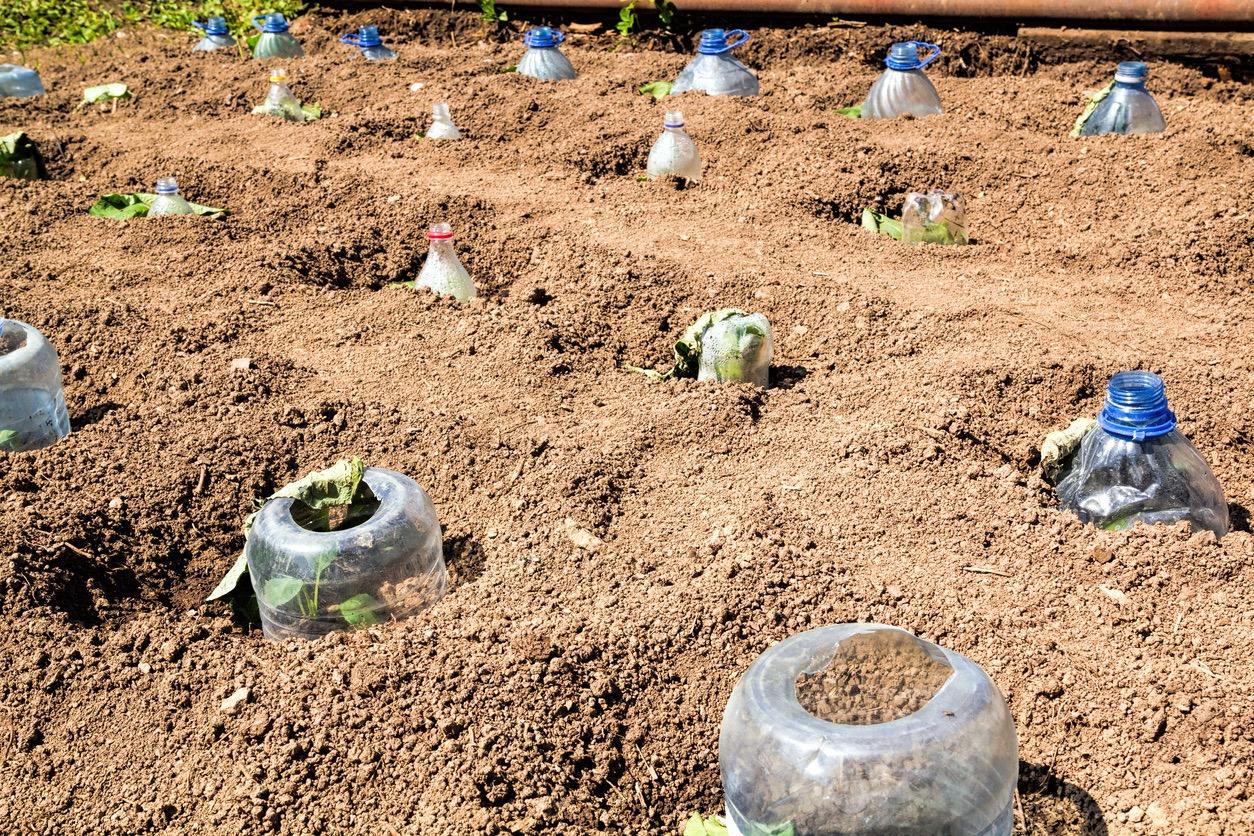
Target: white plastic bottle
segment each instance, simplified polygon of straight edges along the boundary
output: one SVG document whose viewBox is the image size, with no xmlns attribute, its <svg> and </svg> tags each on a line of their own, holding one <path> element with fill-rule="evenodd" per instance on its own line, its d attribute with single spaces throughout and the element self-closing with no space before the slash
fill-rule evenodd
<svg viewBox="0 0 1254 836">
<path fill-rule="evenodd" d="M 467 271 L 460 261 L 453 246 L 453 235 L 450 225 L 446 223 L 440 223 L 431 227 L 426 235 L 430 243 L 427 258 L 415 282 L 415 287 L 426 287 L 439 295 L 451 296 L 460 301 L 464 301 L 478 296 L 477 290 Z"/>
<path fill-rule="evenodd" d="M 147 217 L 194 214 L 194 210 L 185 198 L 180 194 L 176 180 L 172 177 L 164 177 L 158 179 L 156 183 L 156 191 L 157 197 L 151 205 L 147 213 Z"/>
<path fill-rule="evenodd" d="M 300 102 L 295 96 L 288 85 L 288 78 L 285 68 L 276 68 L 269 77 L 270 85 L 265 101 L 253 109 L 254 114 L 270 115 L 290 121 L 304 122 L 306 118 Z"/>
<path fill-rule="evenodd" d="M 462 135 L 452 120 L 447 103 L 438 103 L 433 105 L 432 112 L 432 123 L 425 136 L 432 140 L 462 140 Z"/>
<path fill-rule="evenodd" d="M 699 183 L 701 179 L 702 165 L 698 150 L 694 142 L 684 129 L 685 124 L 682 112 L 672 111 L 665 114 L 663 132 L 655 142 L 649 153 L 647 163 L 647 174 L 650 179 L 669 176 L 681 178 L 693 184 Z"/>
<path fill-rule="evenodd" d="M 938 58 L 941 53 L 940 46 L 917 40 L 893 44 L 885 61 L 886 69 L 873 84 L 862 107 L 861 118 L 894 118 L 906 115 L 920 117 L 942 113 L 942 107 L 938 93 L 923 69 Z M 920 47 L 929 51 L 923 58 L 919 57 Z"/>
</svg>

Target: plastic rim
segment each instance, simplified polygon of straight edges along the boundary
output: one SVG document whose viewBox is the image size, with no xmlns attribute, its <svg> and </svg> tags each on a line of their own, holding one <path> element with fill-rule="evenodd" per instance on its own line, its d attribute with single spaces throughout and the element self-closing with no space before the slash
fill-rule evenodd
<svg viewBox="0 0 1254 836">
<path fill-rule="evenodd" d="M 1176 417 L 1169 407 L 1162 378 L 1152 372 L 1140 371 L 1128 371 L 1115 374 L 1109 382 L 1105 404 L 1098 418 L 1099 426 L 1109 434 L 1122 438 L 1138 441 L 1163 436 L 1176 428 Z"/>
<path fill-rule="evenodd" d="M 442 223 L 431 227 L 426 234 L 427 240 L 435 241 L 452 239 L 453 235 L 450 225 Z"/>
<path fill-rule="evenodd" d="M 157 194 L 162 195 L 176 194 L 178 191 L 177 181 L 173 178 L 158 178 L 155 189 Z"/>
<path fill-rule="evenodd" d="M 698 54 L 709 55 L 715 55 L 725 53 L 747 42 L 751 37 L 743 30 L 735 29 L 731 30 L 715 29 L 707 29 L 702 32 L 697 50 Z M 736 36 L 740 36 L 738 40 L 733 40 Z"/>
<path fill-rule="evenodd" d="M 676 129 L 685 127 L 685 123 L 682 112 L 667 112 L 664 117 L 664 128 Z"/>
<path fill-rule="evenodd" d="M 1144 81 L 1148 75 L 1148 66 L 1144 62 L 1130 61 L 1118 64 L 1116 70 L 1115 81 L 1125 83 L 1139 83 Z"/>
<path fill-rule="evenodd" d="M 885 64 L 888 68 L 900 71 L 906 71 L 920 69 L 931 63 L 939 57 L 941 51 L 938 45 L 921 41 L 895 42 L 891 47 L 889 53 L 885 60 Z M 920 47 L 925 48 L 929 51 L 928 55 L 920 59 L 918 53 Z"/>
<path fill-rule="evenodd" d="M 534 48 L 552 48 L 562 43 L 565 39 L 564 33 L 550 27 L 537 27 L 525 31 L 523 40 L 526 46 Z"/>
<path fill-rule="evenodd" d="M 288 31 L 289 24 L 281 13 L 271 13 L 264 16 L 258 16 L 253 18 L 254 27 L 265 33 L 280 33 Z"/>
</svg>

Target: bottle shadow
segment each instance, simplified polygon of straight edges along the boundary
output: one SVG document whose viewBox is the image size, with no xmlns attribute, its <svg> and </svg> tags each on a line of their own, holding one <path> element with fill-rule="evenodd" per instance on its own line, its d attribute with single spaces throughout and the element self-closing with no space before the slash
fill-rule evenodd
<svg viewBox="0 0 1254 836">
<path fill-rule="evenodd" d="M 1230 525 L 1230 531 L 1237 531 L 1250 532 L 1250 512 L 1248 508 L 1239 503 L 1229 503 Z"/>
<path fill-rule="evenodd" d="M 1108 827 L 1100 806 L 1086 790 L 1060 777 L 1048 766 L 1020 761 L 1018 788 L 1018 800 L 1022 817 L 1022 828 L 1016 828 L 1016 833 L 1031 836 L 1060 833 L 1079 834 L 1086 836 L 1108 836 Z"/>
<path fill-rule="evenodd" d="M 77 431 L 96 423 L 111 412 L 120 408 L 121 404 L 110 402 L 105 402 L 85 410 L 71 420 L 72 429 Z"/>
<path fill-rule="evenodd" d="M 446 537 L 443 544 L 445 560 L 451 571 L 454 585 L 473 583 L 483 574 L 486 558 L 485 551 L 479 543 L 468 534 Z"/>
</svg>

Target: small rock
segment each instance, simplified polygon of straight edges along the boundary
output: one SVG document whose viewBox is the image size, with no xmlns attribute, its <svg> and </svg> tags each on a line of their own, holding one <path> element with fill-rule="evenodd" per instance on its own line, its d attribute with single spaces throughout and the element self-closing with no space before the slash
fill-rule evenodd
<svg viewBox="0 0 1254 836">
<path fill-rule="evenodd" d="M 111 510 L 120 510 L 124 505 L 124 500 L 120 497 L 114 497 L 109 501 L 108 506 Z"/>
<path fill-rule="evenodd" d="M 401 195 L 397 194 L 392 194 L 387 197 L 386 200 L 387 203 L 392 204 L 399 202 L 401 199 Z"/>
<path fill-rule="evenodd" d="M 425 85 L 420 82 L 415 82 L 409 85 L 409 90 L 414 93 L 423 89 Z"/>
<path fill-rule="evenodd" d="M 565 521 L 566 534 L 573 544 L 579 548 L 587 550 L 592 550 L 602 545 L 603 541 L 594 534 L 586 529 L 579 527 L 577 523 L 571 518 L 567 517 Z"/>
<path fill-rule="evenodd" d="M 230 715 L 236 713 L 240 706 L 248 700 L 250 695 L 250 688 L 244 687 L 238 689 L 221 702 L 221 711 L 226 714 Z"/>
<path fill-rule="evenodd" d="M 1151 802 L 1146 808 L 1145 812 L 1151 823 L 1158 827 L 1165 827 L 1169 822 L 1168 816 L 1165 810 L 1156 802 Z"/>
<path fill-rule="evenodd" d="M 888 585 L 885 590 L 888 596 L 895 600 L 899 600 L 904 597 L 904 592 L 899 586 L 893 585 Z"/>
<path fill-rule="evenodd" d="M 1143 820 L 1145 814 L 1141 807 L 1137 806 L 1134 806 L 1127 811 L 1128 820 L 1133 823 L 1137 823 Z"/>
<path fill-rule="evenodd" d="M 1107 587 L 1103 585 L 1098 587 L 1100 591 L 1112 600 L 1121 605 L 1128 604 L 1128 599 L 1124 592 L 1117 589 Z"/>
<path fill-rule="evenodd" d="M 144 674 L 150 674 L 152 671 L 152 667 L 149 663 L 145 662 L 141 662 L 136 666 L 140 672 Z"/>
<path fill-rule="evenodd" d="M 253 364 L 251 358 L 247 357 L 239 357 L 230 361 L 230 369 L 237 371 L 246 371 L 252 368 Z"/>
</svg>

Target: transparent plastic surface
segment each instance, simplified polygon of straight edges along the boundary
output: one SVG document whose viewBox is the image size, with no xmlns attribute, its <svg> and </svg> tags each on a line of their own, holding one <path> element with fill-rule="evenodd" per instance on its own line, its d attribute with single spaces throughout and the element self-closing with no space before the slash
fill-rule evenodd
<svg viewBox="0 0 1254 836">
<path fill-rule="evenodd" d="M 902 241 L 910 243 L 967 244 L 969 240 L 966 228 L 965 203 L 960 194 L 935 190 L 924 193 L 908 193 L 903 203 L 902 220 Z"/>
<path fill-rule="evenodd" d="M 432 140 L 462 140 L 462 135 L 451 119 L 448 103 L 438 103 L 433 105 L 432 112 L 432 123 L 425 136 Z"/>
<path fill-rule="evenodd" d="M 257 515 L 248 536 L 245 552 L 266 638 L 276 640 L 295 637 L 313 639 L 334 631 L 362 627 L 411 616 L 431 606 L 443 596 L 447 585 L 447 572 L 443 557 L 441 531 L 433 505 L 421 487 L 401 473 L 379 468 L 368 468 L 362 479 L 379 504 L 367 520 L 348 519 L 340 530 L 314 531 L 302 527 L 292 518 L 292 498 L 270 500 Z"/>
<path fill-rule="evenodd" d="M 188 201 L 179 192 L 176 179 L 167 177 L 158 179 L 156 186 L 157 197 L 150 206 L 146 216 L 151 217 L 174 215 L 184 215 L 195 214 Z"/>
<path fill-rule="evenodd" d="M 0 64 L 0 97 L 12 97 L 23 98 L 37 96 L 45 93 L 45 89 L 38 74 L 35 70 L 12 64 Z"/>
<path fill-rule="evenodd" d="M 369 61 L 389 61 L 397 59 L 397 53 L 382 44 L 377 28 L 373 26 L 363 26 L 356 32 L 348 33 L 340 37 L 340 42 L 353 46 L 358 47 L 363 58 Z"/>
<path fill-rule="evenodd" d="M 294 95 L 287 83 L 287 75 L 285 69 L 276 69 L 270 76 L 270 86 L 266 98 L 263 103 L 252 110 L 254 114 L 273 116 L 289 121 L 304 122 L 306 118 L 299 101 Z"/>
<path fill-rule="evenodd" d="M 1081 127 L 1081 135 L 1128 134 L 1156 133 L 1165 130 L 1165 122 L 1160 109 L 1153 97 L 1146 91 L 1145 82 L 1148 72 L 1146 65 L 1140 62 L 1125 62 L 1120 64 L 1115 77 L 1114 86 Z"/>
<path fill-rule="evenodd" d="M 741 30 L 726 31 L 719 29 L 713 29 L 702 32 L 698 47 L 698 54 L 680 73 L 673 84 L 671 94 L 678 94 L 692 90 L 699 90 L 711 95 L 752 96 L 759 94 L 759 82 L 756 76 L 742 63 L 730 54 L 730 50 L 748 41 L 748 36 Z M 737 36 L 744 36 L 736 40 L 728 40 L 728 36 Z"/>
<path fill-rule="evenodd" d="M 427 258 L 415 282 L 416 287 L 426 287 L 439 295 L 452 296 L 461 302 L 477 296 L 477 290 L 467 271 L 461 263 L 454 248 L 451 228 L 446 222 L 432 226 L 427 234 L 430 244 Z"/>
<path fill-rule="evenodd" d="M 193 48 L 193 52 L 210 52 L 226 48 L 235 48 L 236 40 L 230 35 L 224 17 L 212 17 L 204 24 L 194 20 L 192 25 L 204 31 L 204 36 Z"/>
<path fill-rule="evenodd" d="M 665 114 L 663 131 L 652 147 L 648 155 L 646 172 L 650 179 L 671 176 L 678 177 L 694 184 L 701 181 L 702 165 L 697 147 L 684 128 L 685 123 L 682 112 L 674 111 Z"/>
<path fill-rule="evenodd" d="M 546 81 L 570 80 L 578 77 L 574 67 L 557 46 L 565 40 L 564 34 L 549 27 L 538 27 L 525 33 L 524 40 L 527 47 L 515 70 L 519 74 Z"/>
<path fill-rule="evenodd" d="M 1070 459 L 1056 487 L 1060 507 L 1075 513 L 1083 521 L 1108 530 L 1124 530 L 1139 522 L 1150 524 L 1172 524 L 1185 519 L 1195 531 L 1209 530 L 1221 538 L 1229 529 L 1229 513 L 1223 489 L 1200 453 L 1175 427 L 1175 416 L 1167 407 L 1165 389 L 1159 376 L 1140 371 L 1119 373 L 1112 378 L 1098 426 L 1084 437 L 1076 454 Z"/>
<path fill-rule="evenodd" d="M 942 113 L 942 107 L 938 93 L 923 69 L 940 55 L 940 49 L 936 45 L 917 41 L 894 43 L 885 62 L 887 67 L 872 86 L 863 104 L 861 118 L 895 118 L 907 115 L 920 117 Z M 929 50 L 927 57 L 919 57 L 920 47 Z"/>
<path fill-rule="evenodd" d="M 304 52 L 300 44 L 288 31 L 288 24 L 283 15 L 279 13 L 272 13 L 254 18 L 254 25 L 261 33 L 253 49 L 253 58 L 258 59 L 281 58 L 303 58 Z"/>
<path fill-rule="evenodd" d="M 48 447 L 69 434 L 70 424 L 62 387 L 60 364 L 56 351 L 34 327 L 16 320 L 0 318 L 0 452 L 17 452 Z"/>
<path fill-rule="evenodd" d="M 907 836 L 1010 836 L 1013 826 L 1013 796 L 1018 774 L 1017 735 L 1003 696 L 984 672 L 964 656 L 920 639 L 901 629 L 877 624 L 845 624 L 819 628 L 795 635 L 771 647 L 751 665 L 734 689 L 723 716 L 719 742 L 719 755 L 730 830 L 743 836 L 789 833 L 794 836 L 896 834 Z"/>
<path fill-rule="evenodd" d="M 701 349 L 698 381 L 743 382 L 762 388 L 768 387 L 770 364 L 773 358 L 773 338 L 768 320 L 761 314 L 751 314 L 743 316 L 734 316 L 716 323 L 706 330 L 701 339 Z"/>
</svg>

